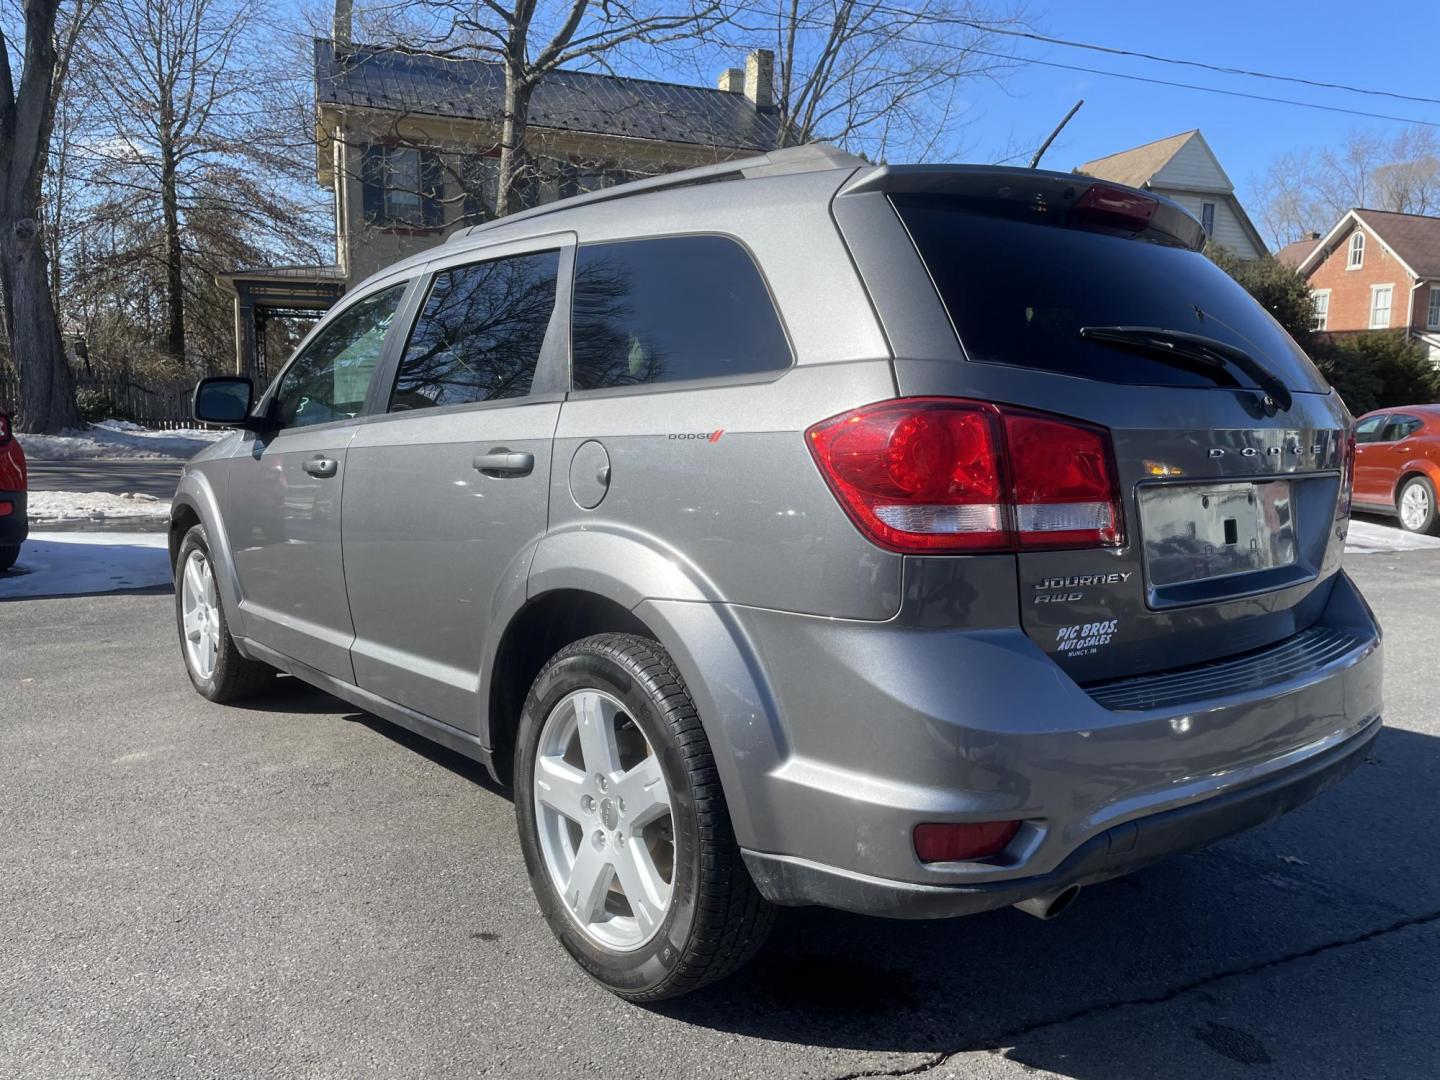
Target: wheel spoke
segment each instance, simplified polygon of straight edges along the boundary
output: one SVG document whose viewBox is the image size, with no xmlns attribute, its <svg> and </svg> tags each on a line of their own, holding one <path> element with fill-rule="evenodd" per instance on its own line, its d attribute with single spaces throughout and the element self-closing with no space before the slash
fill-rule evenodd
<svg viewBox="0 0 1440 1080">
<path fill-rule="evenodd" d="M 668 789 L 665 783 L 658 756 L 651 754 L 629 770 L 616 782 L 615 791 L 624 804 L 626 818 L 632 829 L 637 829 L 670 813 L 670 807 Z"/>
<path fill-rule="evenodd" d="M 662 919 L 668 903 L 670 887 L 660 876 L 644 843 L 637 837 L 631 837 L 617 853 L 614 862 L 615 873 L 642 934 L 648 936 Z"/>
<path fill-rule="evenodd" d="M 203 585 L 201 581 L 199 569 L 199 560 L 193 557 L 187 561 L 185 569 L 185 581 L 190 594 L 198 601 L 203 598 Z"/>
<path fill-rule="evenodd" d="M 198 641 L 201 633 L 202 627 L 201 608 L 197 605 L 186 611 L 184 615 L 184 627 L 186 635 L 191 641 Z"/>
<path fill-rule="evenodd" d="M 587 776 L 558 757 L 545 756 L 537 759 L 536 794 L 539 801 L 565 817 L 584 825 L 588 816 L 582 806 Z"/>
<path fill-rule="evenodd" d="M 608 850 L 598 849 L 588 835 L 582 838 L 564 890 L 564 900 L 576 917 L 585 925 L 597 920 L 603 912 L 604 898 L 615 870 L 609 859 Z"/>
<path fill-rule="evenodd" d="M 204 588 L 204 600 L 213 610 L 217 605 L 217 599 L 214 574 L 207 561 L 203 566 L 201 575 Z"/>
<path fill-rule="evenodd" d="M 574 699 L 578 730 L 585 770 L 590 774 L 602 774 L 608 777 L 619 769 L 619 754 L 615 743 L 614 722 L 613 714 L 608 716 L 600 695 L 592 693 L 580 693 Z"/>
</svg>

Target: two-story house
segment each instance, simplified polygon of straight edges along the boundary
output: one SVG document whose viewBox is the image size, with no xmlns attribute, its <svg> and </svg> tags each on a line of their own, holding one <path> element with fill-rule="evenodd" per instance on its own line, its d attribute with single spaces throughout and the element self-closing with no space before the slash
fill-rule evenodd
<svg viewBox="0 0 1440 1080">
<path fill-rule="evenodd" d="M 1309 282 L 1315 302 L 1315 330 L 1333 334 L 1375 330 L 1402 330 L 1427 346 L 1431 360 L 1440 366 L 1440 218 L 1360 208 L 1346 212 L 1329 232 L 1317 240 L 1303 241 L 1311 245 L 1295 267 Z"/>
<path fill-rule="evenodd" d="M 1211 241 L 1246 259 L 1260 258 L 1268 253 L 1264 242 L 1236 196 L 1234 186 L 1198 128 L 1083 164 L 1074 169 L 1077 173 L 1151 191 L 1177 202 L 1201 221 Z"/>
<path fill-rule="evenodd" d="M 334 38 L 314 41 L 318 183 L 333 192 L 336 262 L 330 266 L 257 268 L 220 275 L 221 282 L 235 293 L 237 370 L 259 378 L 266 375 L 264 323 L 276 310 L 291 314 L 323 311 L 348 287 L 390 263 L 440 242 L 449 233 L 495 216 L 504 77 L 500 64 L 403 49 L 374 47 L 349 43 L 348 4 L 338 3 Z M 550 73 L 536 86 L 529 109 L 522 199 L 528 206 L 646 176 L 755 155 L 778 145 L 779 116 L 773 100 L 773 52 L 756 49 L 743 67 L 724 70 L 715 89 L 565 69 Z"/>
</svg>

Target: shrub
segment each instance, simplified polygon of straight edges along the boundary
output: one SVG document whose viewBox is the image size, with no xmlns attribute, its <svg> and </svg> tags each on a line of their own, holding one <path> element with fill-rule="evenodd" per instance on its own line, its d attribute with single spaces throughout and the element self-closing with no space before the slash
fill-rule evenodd
<svg viewBox="0 0 1440 1080">
<path fill-rule="evenodd" d="M 76 394 L 77 407 L 81 417 L 88 424 L 111 418 L 122 418 L 118 406 L 107 391 L 96 389 L 79 389 Z"/>
<path fill-rule="evenodd" d="M 1314 350 L 1317 364 L 1355 416 L 1376 409 L 1440 401 L 1440 372 L 1430 363 L 1426 348 L 1401 332 L 1376 331 L 1343 336 Z"/>
<path fill-rule="evenodd" d="M 1208 245 L 1205 253 L 1255 298 L 1307 352 L 1311 352 L 1314 304 L 1310 288 L 1305 278 L 1290 267 L 1269 256 L 1253 260 L 1242 260 L 1223 247 Z"/>
</svg>

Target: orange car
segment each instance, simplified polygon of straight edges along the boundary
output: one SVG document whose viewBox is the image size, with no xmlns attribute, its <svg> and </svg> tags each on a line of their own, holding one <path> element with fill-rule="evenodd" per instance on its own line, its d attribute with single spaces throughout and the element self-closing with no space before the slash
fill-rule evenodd
<svg viewBox="0 0 1440 1080">
<path fill-rule="evenodd" d="M 1440 516 L 1437 512 L 1437 491 L 1440 487 L 1440 403 L 1383 409 L 1363 415 L 1356 426 L 1357 446 L 1353 501 L 1357 510 L 1397 516 L 1405 530 L 1420 533 L 1439 533 Z"/>
<path fill-rule="evenodd" d="M 26 495 L 27 482 L 25 457 L 19 443 L 13 436 L 8 415 L 0 411 L 0 571 L 8 570 L 17 560 L 21 545 L 27 536 Z"/>
</svg>

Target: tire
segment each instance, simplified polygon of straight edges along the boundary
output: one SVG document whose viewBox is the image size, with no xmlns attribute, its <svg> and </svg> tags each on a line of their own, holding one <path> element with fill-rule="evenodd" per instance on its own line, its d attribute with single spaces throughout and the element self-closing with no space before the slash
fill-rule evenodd
<svg viewBox="0 0 1440 1080">
<path fill-rule="evenodd" d="M 761 948 L 773 922 L 774 910 L 758 893 L 741 859 L 710 748 L 694 704 L 672 660 L 656 641 L 634 635 L 611 633 L 584 638 L 559 651 L 542 669 L 526 700 L 517 737 L 515 801 L 521 845 L 534 892 L 553 933 L 581 967 L 608 990 L 631 1002 L 653 1002 L 686 994 L 738 970 Z M 594 756 L 581 746 L 582 716 L 600 718 L 587 729 L 614 733 L 603 741 L 614 758 L 608 786 L 601 786 Z M 667 857 L 670 880 L 664 906 L 631 903 L 635 882 L 663 885 Z M 569 882 L 585 877 L 600 883 L 590 890 L 597 901 L 567 902 L 562 892 L 566 857 L 571 859 Z M 594 876 L 576 873 L 582 857 L 604 868 Z M 570 770 L 563 783 L 555 779 L 557 764 Z M 573 819 L 548 803 L 572 806 Z M 657 795 L 666 795 L 667 810 L 656 810 Z M 595 916 L 575 914 L 588 904 Z M 570 746 L 569 757 L 558 756 L 560 746 Z M 581 853 L 591 843 L 600 854 Z M 646 814 L 662 815 L 643 825 Z"/>
<path fill-rule="evenodd" d="M 8 570 L 17 562 L 21 549 L 21 545 L 15 544 L 0 545 L 0 573 Z"/>
<path fill-rule="evenodd" d="M 230 633 L 215 585 L 215 573 L 203 525 L 196 524 L 184 535 L 175 564 L 175 607 L 182 658 L 187 674 L 198 693 L 212 702 L 225 703 L 239 701 L 256 695 L 269 687 L 276 673 L 274 667 L 242 657 Z M 208 599 L 203 633 L 212 640 L 213 659 L 207 671 L 202 661 L 206 653 L 192 649 L 187 641 L 186 603 L 198 593 L 191 583 L 184 579 L 193 561 L 203 581 L 208 581 L 208 589 L 202 587 L 197 591 Z"/>
<path fill-rule="evenodd" d="M 1403 528 L 1411 532 L 1423 534 L 1435 534 L 1440 531 L 1440 514 L 1437 510 L 1435 487 L 1428 478 L 1415 475 L 1402 486 L 1397 501 L 1397 515 Z"/>
</svg>

